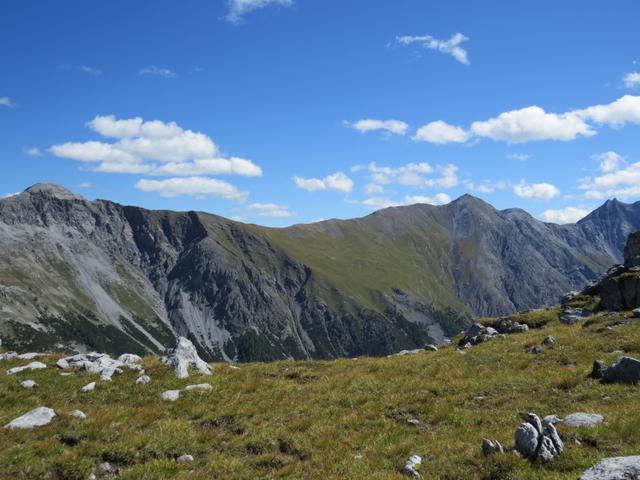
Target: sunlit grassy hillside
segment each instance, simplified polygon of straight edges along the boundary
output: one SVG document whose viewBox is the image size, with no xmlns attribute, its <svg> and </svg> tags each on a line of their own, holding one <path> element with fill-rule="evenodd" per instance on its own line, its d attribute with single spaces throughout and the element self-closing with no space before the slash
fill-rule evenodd
<svg viewBox="0 0 640 480">
<path fill-rule="evenodd" d="M 601 315 L 567 327 L 552 319 L 544 328 L 492 340 L 460 354 L 452 345 L 433 352 L 387 358 L 365 358 L 307 362 L 284 361 L 264 364 L 243 364 L 237 369 L 215 364 L 215 376 L 180 380 L 153 356 L 142 361 L 153 381 L 147 385 L 135 385 L 136 372 L 127 371 L 110 382 L 98 382 L 95 392 L 81 394 L 78 389 L 98 376 L 82 372 L 63 377 L 54 365 L 56 355 L 43 357 L 48 369 L 6 376 L 4 369 L 29 362 L 14 360 L 2 363 L 0 378 L 0 423 L 4 424 L 37 406 L 53 407 L 58 415 L 49 426 L 21 431 L 0 430 L 0 477 L 15 479 L 85 479 L 105 460 L 118 469 L 120 479 L 405 479 L 398 470 L 411 453 L 423 456 L 422 476 L 435 479 L 576 479 L 580 473 L 602 457 L 640 453 L 639 386 L 603 385 L 587 376 L 596 357 L 610 362 L 622 353 L 640 357 L 640 320 Z M 511 454 L 484 459 L 479 451 L 483 436 L 513 447 L 513 434 L 520 422 L 518 412 L 524 410 L 561 416 L 578 411 L 603 413 L 608 423 L 592 429 L 559 428 L 568 450 L 549 465 L 532 464 Z M 213 391 L 186 391 L 176 403 L 161 401 L 161 391 L 204 382 L 213 383 Z M 536 355 L 526 351 L 552 334 L 557 342 Z M 540 325 L 555 314 L 551 313 L 520 317 Z M 28 378 L 40 383 L 39 390 L 26 390 L 18 382 Z M 83 410 L 89 418 L 81 421 L 68 416 L 73 409 Z M 194 455 L 194 463 L 177 463 L 174 458 L 184 454 Z M 417 427 L 406 422 L 411 417 L 419 420 Z"/>
</svg>

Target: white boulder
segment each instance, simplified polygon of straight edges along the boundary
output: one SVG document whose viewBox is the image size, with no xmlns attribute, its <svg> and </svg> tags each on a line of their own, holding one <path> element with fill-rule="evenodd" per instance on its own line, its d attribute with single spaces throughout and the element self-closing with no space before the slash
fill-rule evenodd
<svg viewBox="0 0 640 480">
<path fill-rule="evenodd" d="M 87 417 L 85 413 L 79 410 L 74 410 L 69 414 L 75 418 L 80 419 L 86 419 Z"/>
<path fill-rule="evenodd" d="M 190 365 L 203 375 L 212 375 L 213 372 L 210 366 L 199 357 L 195 347 L 191 341 L 183 337 L 179 337 L 176 348 L 169 350 L 167 355 L 162 358 L 162 362 L 174 368 L 177 378 L 186 378 L 189 376 L 188 369 Z"/>
<path fill-rule="evenodd" d="M 583 473 L 579 480 L 631 480 L 640 478 L 640 456 L 630 456 L 626 457 L 616 457 L 606 458 Z"/>
<path fill-rule="evenodd" d="M 8 424 L 4 426 L 4 428 L 11 429 L 28 429 L 49 424 L 56 415 L 55 410 L 45 407 L 39 407 L 15 419 Z"/>
<path fill-rule="evenodd" d="M 181 390 L 170 390 L 163 392 L 161 395 L 162 400 L 167 401 L 174 401 L 178 400 L 180 396 Z"/>
<path fill-rule="evenodd" d="M 96 384 L 96 382 L 92 382 L 82 387 L 80 390 L 83 393 L 91 392 L 91 391 L 95 390 Z"/>
<path fill-rule="evenodd" d="M 213 388 L 211 384 L 207 383 L 201 383 L 203 384 L 198 384 L 186 386 L 184 390 L 210 390 Z"/>
<path fill-rule="evenodd" d="M 150 376 L 149 376 L 145 374 L 145 375 L 140 376 L 136 381 L 136 384 L 140 384 L 144 385 L 149 383 L 151 380 Z"/>
<path fill-rule="evenodd" d="M 34 389 L 39 387 L 39 386 L 36 381 L 30 380 L 25 380 L 21 382 L 20 383 L 22 387 L 29 389 Z"/>
<path fill-rule="evenodd" d="M 6 371 L 8 375 L 13 375 L 24 371 L 42 369 L 46 368 L 46 364 L 39 362 L 35 361 L 37 362 L 32 362 L 27 365 L 12 368 Z"/>
</svg>

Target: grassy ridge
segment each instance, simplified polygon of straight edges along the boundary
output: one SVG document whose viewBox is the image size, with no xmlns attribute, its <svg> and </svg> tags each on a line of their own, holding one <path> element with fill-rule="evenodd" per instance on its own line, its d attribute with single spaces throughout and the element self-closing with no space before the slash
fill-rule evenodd
<svg viewBox="0 0 640 480">
<path fill-rule="evenodd" d="M 37 406 L 49 406 L 60 415 L 48 426 L 29 431 L 0 431 L 0 471 L 4 479 L 85 479 L 97 464 L 107 460 L 121 469 L 121 479 L 386 479 L 404 478 L 397 470 L 409 455 L 416 453 L 425 459 L 421 470 L 427 478 L 454 479 L 572 479 L 604 456 L 638 454 L 640 447 L 640 418 L 637 414 L 639 386 L 603 385 L 587 377 L 595 357 L 612 362 L 621 352 L 640 357 L 640 321 L 602 315 L 573 326 L 565 326 L 552 319 L 544 328 L 493 340 L 461 354 L 452 347 L 402 357 L 345 359 L 332 361 L 255 363 L 241 365 L 239 370 L 216 364 L 214 376 L 179 380 L 153 356 L 143 360 L 153 380 L 148 386 L 135 385 L 136 372 L 126 372 L 110 382 L 99 382 L 95 392 L 81 395 L 79 388 L 98 377 L 82 372 L 64 378 L 55 367 L 13 376 L 0 375 L 0 421 L 1 425 Z M 483 436 L 511 445 L 521 409 L 560 416 L 577 411 L 603 413 L 609 423 L 593 429 L 560 429 L 568 448 L 564 454 L 548 465 L 532 464 L 511 454 L 485 459 L 479 452 Z M 161 391 L 207 381 L 215 386 L 211 392 L 186 391 L 176 403 L 161 402 Z M 554 335 L 558 341 L 537 356 L 526 352 L 529 347 L 539 344 L 546 335 Z M 24 390 L 18 382 L 29 377 L 42 385 L 38 391 Z M 67 413 L 77 408 L 89 415 L 86 421 L 72 419 Z M 174 459 L 183 453 L 195 456 L 193 464 L 177 464 Z M 2 362 L 2 370 L 28 361 Z M 604 328 L 621 320 L 628 322 L 609 330 Z M 420 426 L 408 425 L 408 418 L 420 419 Z M 53 366 L 56 355 L 43 360 Z M 544 324 L 538 316 L 530 321 Z"/>
</svg>

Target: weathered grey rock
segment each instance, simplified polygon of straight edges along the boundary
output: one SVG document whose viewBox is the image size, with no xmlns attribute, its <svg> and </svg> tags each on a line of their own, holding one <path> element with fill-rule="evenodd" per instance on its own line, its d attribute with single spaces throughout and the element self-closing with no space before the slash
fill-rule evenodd
<svg viewBox="0 0 640 480">
<path fill-rule="evenodd" d="M 117 361 L 120 362 L 125 365 L 134 364 L 135 364 L 141 361 L 142 359 L 141 357 L 135 354 L 131 354 L 127 353 L 123 354 L 118 357 Z"/>
<path fill-rule="evenodd" d="M 423 349 L 413 349 L 411 350 L 402 350 L 398 352 L 389 355 L 386 357 L 392 357 L 410 355 L 414 355 L 420 353 L 424 351 Z"/>
<path fill-rule="evenodd" d="M 79 410 L 74 410 L 69 414 L 75 418 L 80 419 L 86 419 L 86 417 L 87 417 L 85 413 Z"/>
<path fill-rule="evenodd" d="M 630 456 L 626 457 L 616 457 L 606 458 L 583 473 L 579 480 L 636 480 L 640 479 L 640 456 Z"/>
<path fill-rule="evenodd" d="M 437 352 L 438 350 L 437 346 L 436 346 L 432 344 L 427 344 L 429 345 L 425 345 L 425 350 L 430 351 Z"/>
<path fill-rule="evenodd" d="M 544 427 L 543 436 L 551 440 L 556 450 L 557 454 L 564 452 L 564 444 L 561 438 L 556 429 L 554 424 L 549 424 Z"/>
<path fill-rule="evenodd" d="M 542 348 L 539 346 L 532 346 L 528 351 L 533 354 L 538 354 L 542 353 Z"/>
<path fill-rule="evenodd" d="M 194 457 L 191 455 L 182 455 L 176 459 L 177 462 L 182 463 L 189 463 L 194 461 Z"/>
<path fill-rule="evenodd" d="M 115 373 L 122 373 L 122 368 L 126 365 L 119 360 L 115 360 L 106 354 L 92 352 L 90 353 L 73 355 L 59 360 L 56 365 L 62 369 L 85 370 L 88 372 L 99 374 L 102 381 L 110 381 Z"/>
<path fill-rule="evenodd" d="M 519 415 L 521 419 L 535 427 L 538 434 L 542 434 L 543 430 L 542 423 L 538 415 L 534 413 L 530 412 L 520 412 Z"/>
<path fill-rule="evenodd" d="M 177 378 L 187 378 L 189 375 L 188 370 L 189 366 L 194 367 L 200 374 L 207 375 L 212 375 L 213 372 L 210 366 L 199 357 L 195 347 L 191 341 L 184 337 L 179 337 L 176 347 L 168 352 L 168 354 L 162 358 L 163 363 L 170 365 L 175 371 Z"/>
<path fill-rule="evenodd" d="M 493 441 L 486 439 L 482 439 L 482 452 L 484 456 L 489 456 L 495 454 L 503 454 L 504 450 L 503 446 L 497 440 Z"/>
<path fill-rule="evenodd" d="M 4 426 L 4 428 L 11 429 L 28 429 L 46 425 L 50 423 L 56 415 L 55 411 L 53 409 L 45 407 L 39 407 L 19 417 Z"/>
<path fill-rule="evenodd" d="M 411 455 L 405 464 L 402 470 L 403 473 L 414 478 L 421 478 L 421 474 L 415 469 L 422 463 L 422 458 L 417 455 Z"/>
<path fill-rule="evenodd" d="M 551 345 L 556 343 L 556 341 L 555 337 L 551 336 L 548 336 L 543 339 L 542 344 L 546 346 Z"/>
<path fill-rule="evenodd" d="M 151 380 L 150 376 L 149 376 L 145 374 L 137 378 L 136 383 L 136 384 L 140 384 L 144 385 L 149 383 Z"/>
<path fill-rule="evenodd" d="M 566 416 L 562 421 L 562 424 L 567 426 L 576 428 L 581 427 L 594 427 L 604 421 L 604 417 L 600 414 L 577 412 Z"/>
<path fill-rule="evenodd" d="M 66 369 L 70 368 L 69 362 L 66 359 L 62 358 L 56 362 L 56 366 L 61 369 Z"/>
<path fill-rule="evenodd" d="M 516 449 L 524 458 L 535 459 L 537 455 L 540 434 L 532 424 L 528 423 L 524 423 L 516 430 L 515 437 L 515 445 Z"/>
<path fill-rule="evenodd" d="M 420 421 L 418 419 L 414 418 L 409 418 L 411 419 L 407 419 L 407 423 L 414 426 L 418 426 L 420 425 Z"/>
<path fill-rule="evenodd" d="M 20 382 L 21 386 L 28 389 L 34 389 L 39 387 L 38 383 L 32 380 L 25 380 Z"/>
<path fill-rule="evenodd" d="M 544 417 L 542 421 L 543 428 L 547 427 L 549 425 L 554 425 L 562 421 L 562 419 L 558 417 L 558 416 L 554 414 L 555 415 L 549 415 Z"/>
<path fill-rule="evenodd" d="M 605 370 L 603 372 L 602 377 L 602 381 L 608 383 L 638 383 L 640 380 L 640 360 L 630 357 L 625 356 L 619 358 L 615 363 Z"/>
<path fill-rule="evenodd" d="M 99 474 L 105 474 L 110 473 L 114 470 L 110 463 L 108 462 L 104 462 L 98 466 L 97 470 Z"/>
<path fill-rule="evenodd" d="M 39 356 L 40 356 L 40 354 L 35 352 L 27 352 L 29 353 L 25 353 L 17 355 L 17 358 L 23 360 L 30 360 Z"/>
<path fill-rule="evenodd" d="M 91 392 L 91 391 L 95 390 L 96 384 L 96 382 L 92 382 L 82 387 L 80 390 L 83 393 Z"/>
<path fill-rule="evenodd" d="M 603 372 L 605 368 L 605 365 L 603 361 L 599 360 L 595 360 L 593 364 L 592 370 L 590 376 L 591 378 L 596 379 L 601 379 L 603 375 Z"/>
<path fill-rule="evenodd" d="M 167 401 L 174 401 L 178 400 L 180 396 L 181 390 L 170 390 L 163 392 L 161 395 L 162 400 Z"/>
<path fill-rule="evenodd" d="M 632 314 L 633 318 L 640 318 L 640 308 L 636 308 L 632 310 Z"/>
<path fill-rule="evenodd" d="M 571 291 L 564 294 L 560 297 L 560 304 L 565 304 L 572 300 L 576 297 L 580 295 L 580 293 L 581 292 L 573 290 L 575 291 Z"/>
<path fill-rule="evenodd" d="M 186 386 L 184 390 L 210 390 L 213 388 L 211 384 L 207 383 L 204 383 L 200 384 L 190 385 Z"/>
<path fill-rule="evenodd" d="M 45 367 L 47 366 L 43 363 L 39 362 L 35 361 L 37 362 L 32 362 L 26 365 L 12 368 L 6 371 L 8 375 L 12 375 L 25 371 L 43 369 L 47 368 Z"/>
<path fill-rule="evenodd" d="M 17 352 L 13 351 L 10 351 L 0 354 L 0 360 L 10 360 L 17 357 Z"/>
<path fill-rule="evenodd" d="M 625 267 L 630 268 L 640 266 L 640 231 L 636 231 L 628 236 L 627 242 L 625 246 L 624 253 L 624 263 Z"/>
<path fill-rule="evenodd" d="M 538 450 L 535 457 L 537 461 L 545 463 L 551 461 L 558 453 L 551 439 L 547 436 L 542 435 L 540 439 Z"/>
</svg>

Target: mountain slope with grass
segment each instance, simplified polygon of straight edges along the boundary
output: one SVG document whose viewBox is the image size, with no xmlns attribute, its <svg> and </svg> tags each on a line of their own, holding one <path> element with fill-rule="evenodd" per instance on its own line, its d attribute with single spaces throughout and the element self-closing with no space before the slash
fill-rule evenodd
<svg viewBox="0 0 640 480">
<path fill-rule="evenodd" d="M 558 295 L 594 279 L 623 254 L 619 238 L 640 227 L 640 204 L 608 203 L 576 225 L 543 224 L 518 208 L 500 212 L 481 200 L 466 195 L 444 206 L 416 205 L 385 209 L 359 219 L 328 221 L 279 229 L 249 225 L 201 212 L 152 211 L 101 200 L 89 201 L 57 185 L 37 184 L 22 193 L 0 201 L 0 334 L 8 346 L 20 349 L 95 349 L 112 353 L 153 353 L 174 342 L 176 335 L 188 336 L 205 358 L 241 361 L 324 358 L 364 355 L 382 355 L 441 341 L 465 328 L 475 315 L 496 315 L 555 303 Z"/>
<path fill-rule="evenodd" d="M 640 450 L 640 421 L 637 414 L 638 385 L 603 384 L 589 376 L 595 358 L 610 363 L 621 355 L 640 356 L 640 321 L 627 313 L 597 313 L 571 326 L 558 322 L 558 308 L 513 317 L 533 327 L 528 332 L 496 338 L 461 352 L 453 345 L 409 355 L 380 358 L 365 357 L 324 361 L 284 361 L 242 364 L 239 369 L 215 363 L 213 377 L 192 374 L 188 379 L 176 379 L 173 370 L 151 355 L 141 361 L 152 381 L 147 385 L 135 384 L 137 372 L 126 371 L 109 382 L 99 381 L 98 375 L 80 371 L 64 377 L 54 365 L 60 353 L 38 357 L 48 368 L 9 376 L 3 370 L 32 361 L 14 359 L 0 362 L 0 424 L 4 425 L 32 408 L 47 406 L 58 413 L 51 424 L 31 430 L 0 430 L 0 470 L 5 478 L 84 480 L 104 462 L 110 462 L 113 478 L 137 480 L 283 478 L 310 479 L 406 479 L 399 471 L 408 457 L 415 453 L 424 459 L 420 469 L 425 479 L 574 480 L 586 469 L 604 457 L 638 454 Z M 606 422 L 590 429 L 557 425 L 567 450 L 548 464 L 533 463 L 510 453 L 485 457 L 481 453 L 482 438 L 498 439 L 506 448 L 512 448 L 520 410 L 562 416 L 575 412 L 599 413 Z M 161 401 L 161 392 L 204 382 L 212 383 L 212 391 L 185 391 L 176 402 Z M 528 351 L 552 334 L 556 341 L 535 355 Z M 26 378 L 38 382 L 39 388 L 31 390 L 19 385 Z M 79 388 L 91 381 L 98 381 L 93 392 L 81 393 Z M 69 415 L 76 408 L 88 416 L 82 421 Z M 177 463 L 178 456 L 193 455 L 193 463 Z"/>
</svg>

